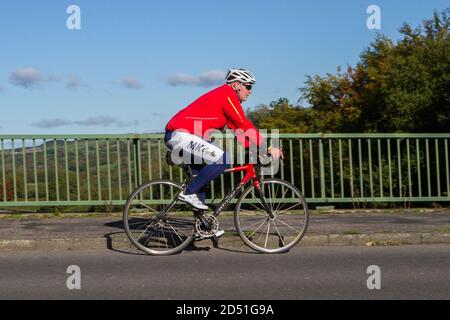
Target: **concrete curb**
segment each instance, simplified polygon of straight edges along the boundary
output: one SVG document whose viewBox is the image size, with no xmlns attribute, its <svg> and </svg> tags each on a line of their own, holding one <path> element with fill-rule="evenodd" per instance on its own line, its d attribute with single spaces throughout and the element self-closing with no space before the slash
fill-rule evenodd
<svg viewBox="0 0 450 320">
<path fill-rule="evenodd" d="M 450 233 L 437 233 L 397 233 L 353 234 L 306 235 L 297 246 L 387 246 L 421 244 L 450 244 Z M 85 237 L 79 236 L 71 238 L 37 239 L 0 239 L 0 251 L 53 250 L 96 250 L 107 249 L 124 252 L 138 251 L 129 242 L 125 235 L 119 234 L 100 237 Z M 248 248 L 238 236 L 225 236 L 219 240 L 219 248 L 230 249 L 237 249 Z M 212 242 L 208 240 L 195 242 L 195 247 L 199 248 L 212 247 Z"/>
<path fill-rule="evenodd" d="M 107 239 L 103 238 L 62 238 L 58 239 L 38 239 L 26 240 L 16 239 L 6 240 L 0 239 L 0 251 L 8 251 L 31 250 L 84 250 L 103 249 L 107 248 Z"/>
</svg>

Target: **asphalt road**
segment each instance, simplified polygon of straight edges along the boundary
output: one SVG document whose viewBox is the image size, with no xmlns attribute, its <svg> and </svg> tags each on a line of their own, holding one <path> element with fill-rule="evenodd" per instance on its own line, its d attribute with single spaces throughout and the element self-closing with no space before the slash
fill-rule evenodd
<svg viewBox="0 0 450 320">
<path fill-rule="evenodd" d="M 450 299 L 450 251 L 448 245 L 422 245 L 418 246 L 372 247 L 298 247 L 286 254 L 268 255 L 213 249 L 209 251 L 190 251 L 167 257 L 157 257 L 103 250 L 95 251 L 51 251 L 1 252 L 0 257 L 0 299 L 156 299 L 160 300 L 175 299 L 189 300 L 206 299 L 236 300 L 351 299 Z M 373 269 L 368 271 L 368 266 L 379 266 L 380 275 L 378 283 Z M 78 270 L 72 269 L 67 273 L 68 266 L 79 266 L 80 278 L 74 278 Z M 381 289 L 367 289 L 368 277 L 371 285 L 380 285 Z M 68 290 L 67 283 L 76 289 Z"/>
</svg>

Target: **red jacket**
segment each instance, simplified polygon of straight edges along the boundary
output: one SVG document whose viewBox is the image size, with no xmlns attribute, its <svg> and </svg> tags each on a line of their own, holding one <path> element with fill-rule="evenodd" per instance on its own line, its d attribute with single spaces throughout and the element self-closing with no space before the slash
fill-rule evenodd
<svg viewBox="0 0 450 320">
<path fill-rule="evenodd" d="M 247 148 L 250 144 L 260 146 L 263 141 L 263 137 L 250 121 L 246 118 L 236 93 L 229 85 L 225 84 L 203 95 L 185 108 L 180 111 L 170 120 L 166 126 L 166 131 L 172 131 L 182 129 L 208 140 L 208 136 L 205 136 L 205 132 L 212 129 L 222 130 L 226 126 L 231 129 L 242 129 L 246 134 L 236 134 L 237 139 Z"/>
</svg>

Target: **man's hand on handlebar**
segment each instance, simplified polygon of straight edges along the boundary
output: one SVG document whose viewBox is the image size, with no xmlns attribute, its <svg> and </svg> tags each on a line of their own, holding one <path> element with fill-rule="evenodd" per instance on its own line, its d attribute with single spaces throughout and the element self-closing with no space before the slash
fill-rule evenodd
<svg viewBox="0 0 450 320">
<path fill-rule="evenodd" d="M 269 147 L 268 150 L 268 154 L 270 154 L 272 156 L 273 160 L 284 159 L 284 155 L 282 149 L 280 148 L 273 147 Z"/>
</svg>

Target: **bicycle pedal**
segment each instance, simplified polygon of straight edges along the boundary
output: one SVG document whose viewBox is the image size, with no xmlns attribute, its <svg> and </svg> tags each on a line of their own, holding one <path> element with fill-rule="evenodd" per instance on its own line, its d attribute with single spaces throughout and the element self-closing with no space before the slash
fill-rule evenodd
<svg viewBox="0 0 450 320">
<path fill-rule="evenodd" d="M 203 235 L 196 233 L 194 236 L 194 240 L 197 241 L 199 241 L 212 238 L 213 237 L 215 236 L 213 235 Z"/>
<path fill-rule="evenodd" d="M 224 235 L 225 231 L 223 230 L 218 230 L 213 236 L 214 239 L 217 240 L 222 236 Z"/>
</svg>

